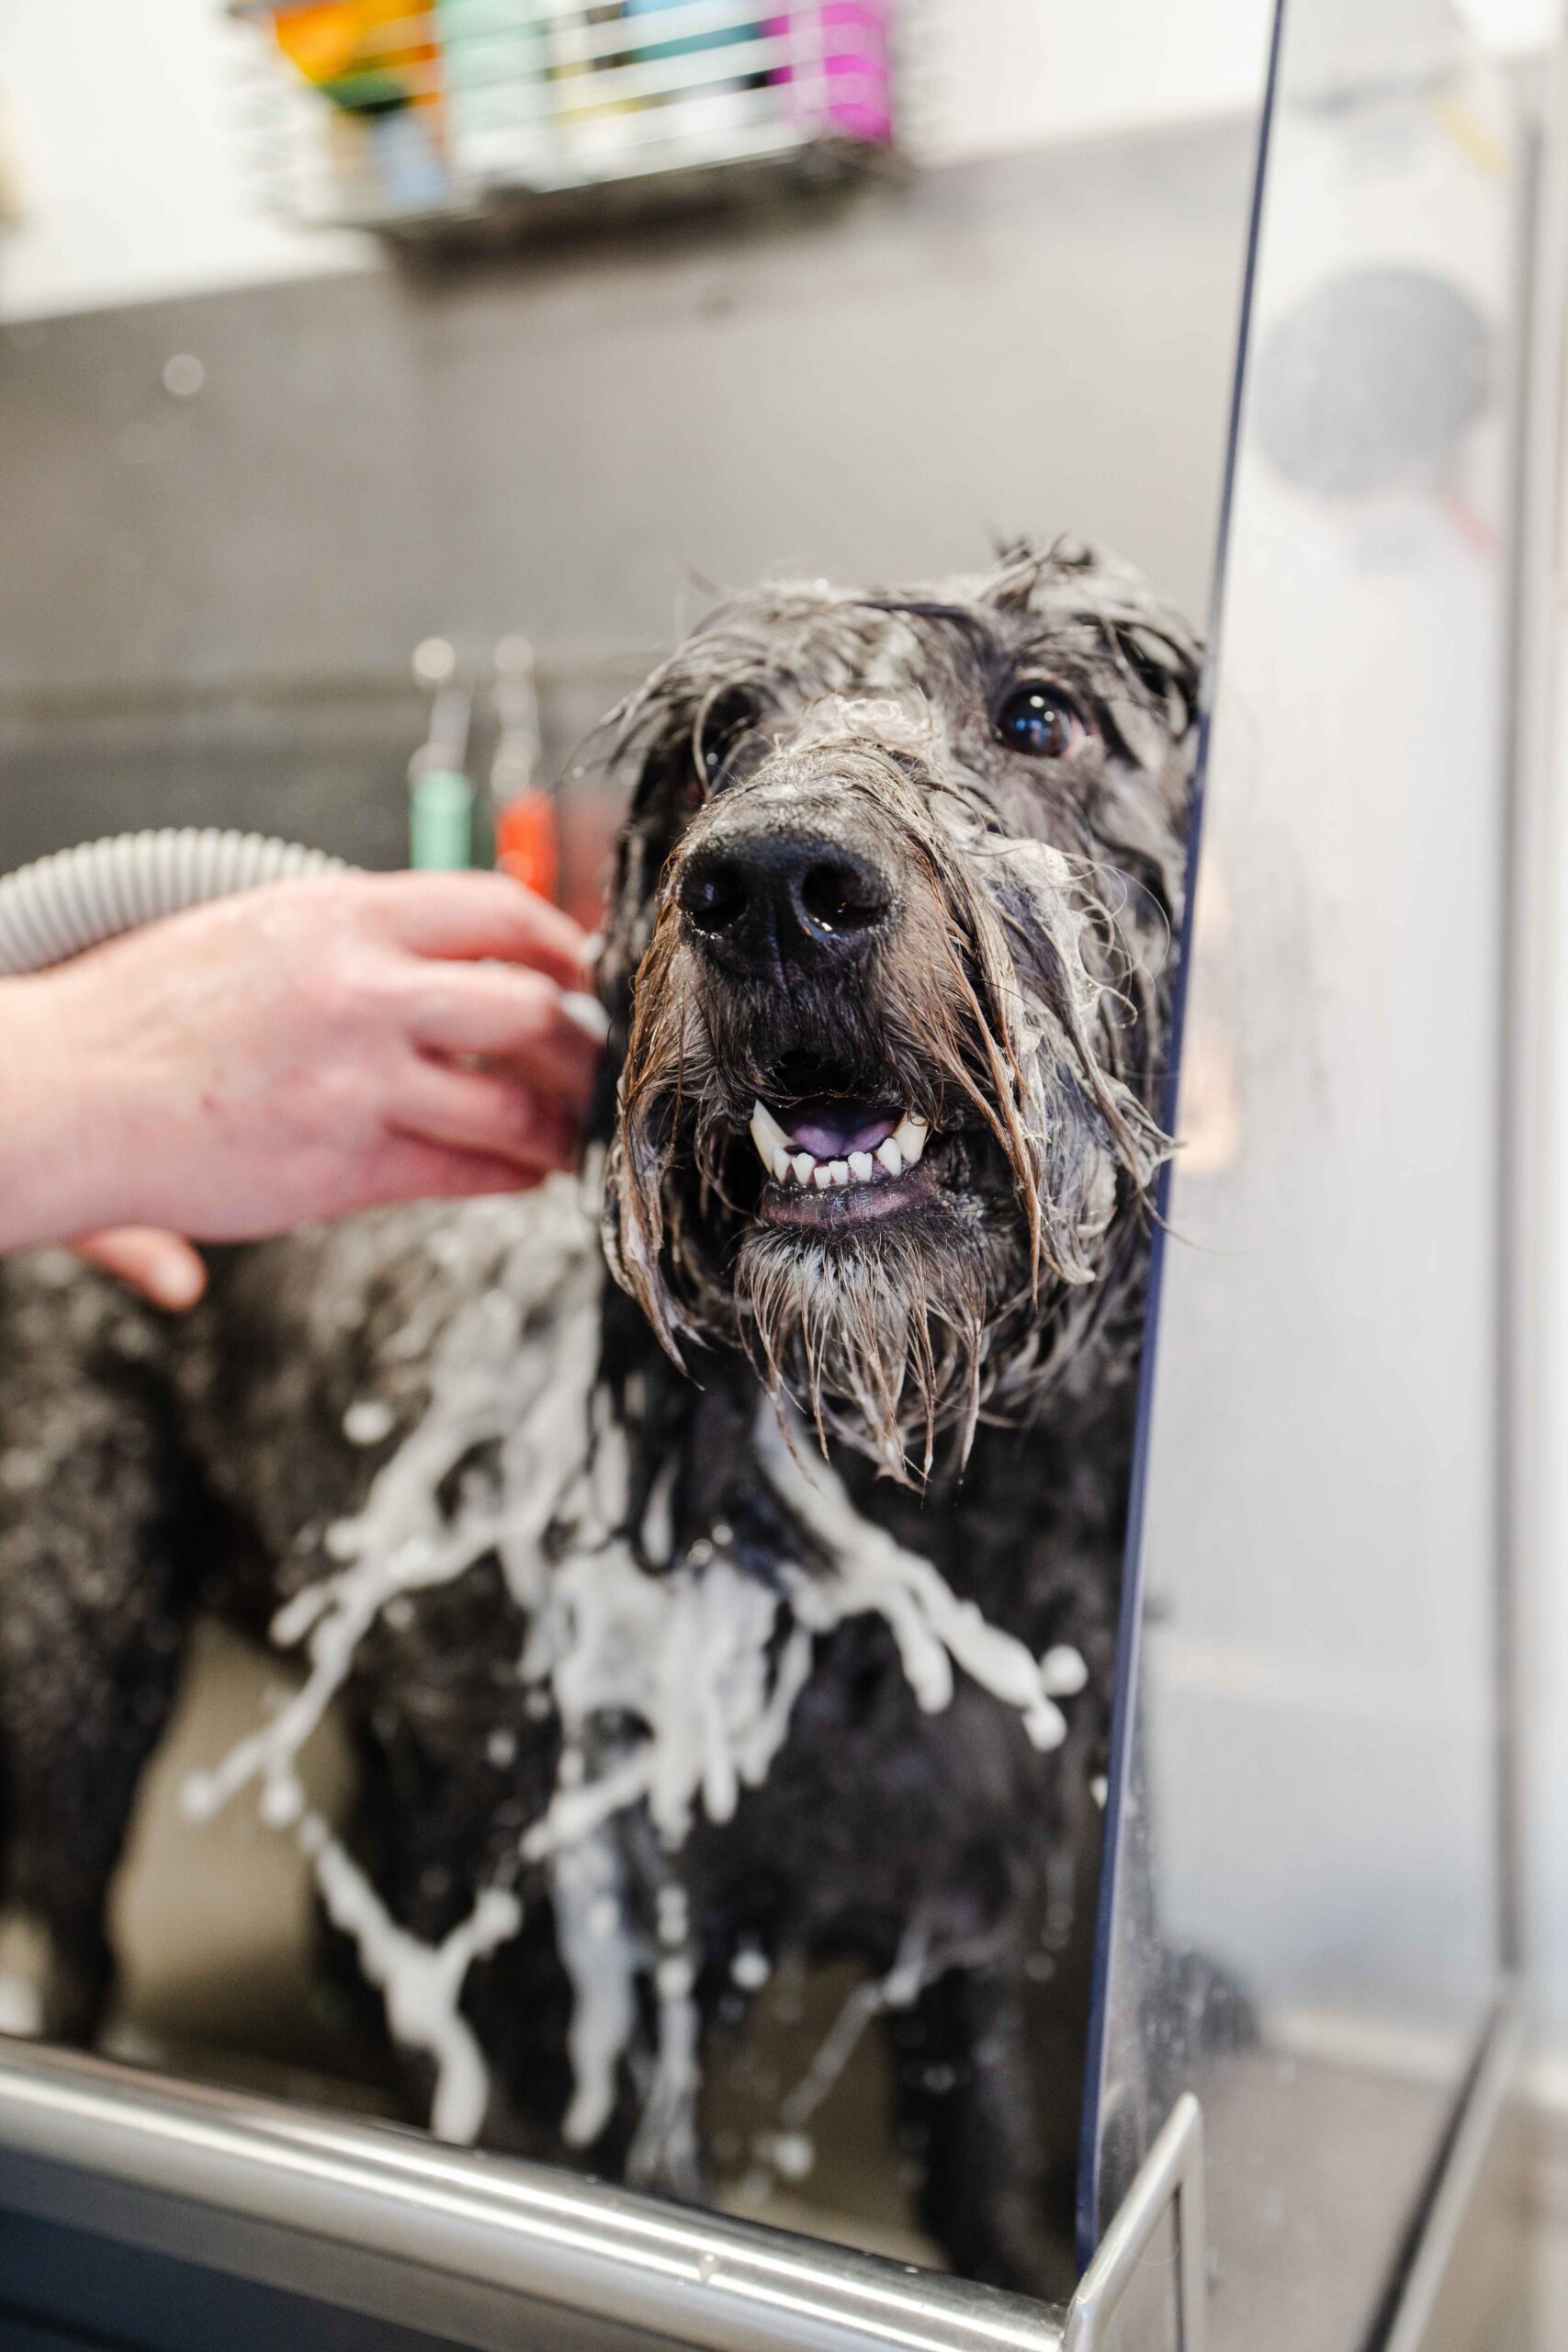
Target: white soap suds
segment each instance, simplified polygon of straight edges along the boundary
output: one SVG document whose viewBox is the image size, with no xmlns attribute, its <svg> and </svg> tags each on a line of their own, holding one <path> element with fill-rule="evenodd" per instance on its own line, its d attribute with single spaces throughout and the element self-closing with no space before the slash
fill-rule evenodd
<svg viewBox="0 0 1568 2352">
<path fill-rule="evenodd" d="M 795 2183 L 807 2177 L 816 2164 L 816 2144 L 809 2135 L 802 2132 L 778 2132 L 761 2135 L 756 2144 L 758 2154 L 784 2179 Z"/>
<path fill-rule="evenodd" d="M 561 2127 L 566 2143 L 578 2148 L 591 2144 L 609 2122 L 615 2105 L 618 2066 L 636 2026 L 636 1982 L 644 1957 L 625 1921 L 620 1855 L 612 1839 L 602 1835 L 586 1837 L 560 1849 L 553 1858 L 550 1881 L 557 1945 L 572 1986 L 573 2007 L 567 2041 L 574 2091 Z"/>
<path fill-rule="evenodd" d="M 672 1879 L 662 1890 L 657 1949 L 630 1922 L 615 1819 L 642 1804 L 666 1854 L 677 1853 L 697 1816 L 725 1822 L 780 1753 L 819 1636 L 856 1615 L 882 1616 L 920 1707 L 937 1713 L 952 1702 L 957 1668 L 1014 1709 L 1035 1747 L 1055 1747 L 1066 1727 L 1056 1700 L 1083 1687 L 1078 1653 L 1060 1645 L 1041 1659 L 953 1592 L 934 1566 L 859 1516 L 837 1475 L 762 1404 L 756 1429 L 756 1467 L 803 1534 L 807 1559 L 774 1561 L 769 1584 L 740 1564 L 732 1528 L 720 1522 L 676 1556 L 672 1468 L 660 1478 L 634 1532 L 627 1439 L 596 1385 L 603 1265 L 583 1194 L 560 1179 L 536 1193 L 526 1220 L 509 1204 L 476 1205 L 432 1244 L 460 1305 L 442 1328 L 427 1302 L 409 1320 L 431 1364 L 425 1410 L 371 1479 L 361 1510 L 328 1530 L 325 1548 L 337 1566 L 278 1611 L 271 1638 L 307 1656 L 304 1684 L 210 1772 L 191 1776 L 184 1793 L 188 1811 L 205 1816 L 254 1781 L 264 1819 L 297 1827 L 312 1852 L 324 1899 L 385 1996 L 390 2030 L 437 2064 L 436 2130 L 468 2137 L 483 2118 L 484 2064 L 458 2006 L 468 1965 L 517 1930 L 519 1900 L 494 1888 L 438 1948 L 398 1928 L 358 1869 L 309 1814 L 297 1760 L 377 1621 L 414 1614 L 412 1596 L 452 1581 L 492 1554 L 528 1630 L 518 1668 L 522 1714 L 559 1717 L 562 1745 L 550 1803 L 522 1837 L 521 1861 L 547 1870 L 558 1948 L 572 1985 L 570 2143 L 590 2145 L 613 2112 L 620 2064 L 637 2030 L 637 1983 L 653 1973 L 658 2039 L 632 2158 L 639 2177 L 666 2185 L 694 2177 L 699 2020 L 682 1894 Z M 502 1770 L 512 1735 L 491 1731 L 484 1753 Z M 351 1438 L 372 1428 L 363 1399 Z"/>
<path fill-rule="evenodd" d="M 695 1970 L 690 1955 L 667 1951 L 657 1963 L 654 1981 L 657 1993 L 656 2048 L 653 2072 L 627 2162 L 627 2178 L 634 2185 L 652 2185 L 694 2198 L 700 2194 L 701 2178 L 696 2133 L 696 2102 L 701 2085 L 699 2045 L 700 2019 L 694 1995 Z"/>
<path fill-rule="evenodd" d="M 466 2143 L 475 2141 L 483 2122 L 489 2094 L 489 2070 L 476 2038 L 460 2011 L 459 2001 L 469 1967 L 515 1936 L 522 1923 L 522 1906 L 514 1894 L 494 1887 L 480 1893 L 469 1915 L 436 1946 L 425 1945 L 393 1922 L 367 1877 L 316 1815 L 308 1815 L 300 1826 L 300 1842 L 310 1855 L 327 1912 L 335 1926 L 354 1939 L 365 1975 L 384 1993 L 389 2028 L 398 2042 L 429 2056 L 436 2069 L 430 2128 L 439 2139 Z"/>
<path fill-rule="evenodd" d="M 420 1421 L 375 1476 L 360 1513 L 329 1530 L 326 1548 L 344 1566 L 337 1574 L 307 1586 L 276 1614 L 270 1637 L 282 1649 L 306 1643 L 310 1669 L 303 1686 L 268 1723 L 237 1746 L 213 1772 L 189 1776 L 183 1795 L 187 1812 L 207 1818 L 253 1778 L 261 1783 L 263 1817 L 280 1826 L 299 1819 L 304 1802 L 295 1759 L 350 1671 L 358 1644 L 390 1601 L 453 1580 L 488 1553 L 498 1555 L 513 1598 L 525 1611 L 538 1605 L 543 1571 L 538 1541 L 557 1510 L 562 1464 L 581 1465 L 588 1396 L 597 1358 L 597 1270 L 588 1251 L 591 1231 L 572 1187 L 542 1187 L 536 1217 L 503 1228 L 511 1246 L 499 1250 L 494 1220 L 473 1212 L 457 1232 L 469 1232 L 472 1263 L 451 1270 L 484 1286 L 456 1313 L 432 1350 L 429 1398 Z M 475 1479 L 449 1519 L 442 1506 L 443 1484 L 478 1448 L 499 1446 L 498 1494 Z M 524 1335 L 529 1317 L 547 1300 L 560 1318 L 552 1347 L 529 1347 Z"/>
<path fill-rule="evenodd" d="M 828 1580 L 797 1577 L 790 1589 L 797 1615 L 818 1631 L 854 1614 L 881 1613 L 897 1643 L 905 1674 L 921 1707 L 938 1713 L 952 1702 L 954 1663 L 997 1697 L 1018 1710 L 1030 1741 L 1049 1750 L 1066 1736 L 1066 1722 L 1052 1694 L 1068 1687 L 1082 1661 L 1063 1645 L 1037 1663 L 1023 1642 L 990 1623 L 972 1600 L 959 1600 L 931 1561 L 904 1549 L 884 1530 L 860 1518 L 839 1478 L 821 1459 L 807 1453 L 802 1438 L 795 1445 L 771 1411 L 759 1416 L 756 1435 L 759 1458 L 775 1493 L 834 1563 L 834 1573 Z M 1066 1660 L 1069 1685 L 1060 1681 Z"/>
<path fill-rule="evenodd" d="M 906 1676 L 923 1709 L 936 1713 L 952 1702 L 954 1664 L 1019 1712 L 1028 1737 L 1042 1749 L 1059 1745 L 1066 1726 L 1052 1693 L 1083 1687 L 1082 1659 L 1063 1645 L 1037 1662 L 1024 1643 L 987 1621 L 973 1602 L 959 1600 L 934 1566 L 859 1517 L 832 1469 L 792 1445 L 765 1404 L 756 1425 L 759 1464 L 777 1496 L 831 1565 L 826 1571 L 783 1560 L 772 1590 L 708 1540 L 661 1576 L 648 1575 L 623 1539 L 562 1562 L 553 1573 L 528 1657 L 534 1671 L 549 1676 L 573 1770 L 560 1772 L 552 1804 L 523 1841 L 527 1859 L 544 1859 L 642 1800 L 666 1846 L 680 1846 L 698 1807 L 711 1822 L 731 1818 L 742 1787 L 761 1785 L 784 1740 L 795 1702 L 810 1674 L 814 1639 L 855 1615 L 880 1614 L 890 1626 Z M 583 1761 L 595 1720 L 633 1717 L 645 1732 L 592 1770 Z"/>
<path fill-rule="evenodd" d="M 596 1830 L 614 1815 L 642 1800 L 662 1841 L 672 1849 L 684 1841 L 697 1806 L 714 1822 L 732 1817 L 741 1786 L 761 1784 L 786 1734 L 789 1712 L 811 1668 L 811 1635 L 799 1625 L 791 1628 L 776 1660 L 769 1654 L 784 1600 L 723 1555 L 653 1577 L 639 1568 L 627 1544 L 612 1540 L 599 1552 L 563 1562 L 555 1573 L 529 1658 L 547 1667 L 568 1755 L 581 1760 L 598 1719 L 632 1717 L 645 1729 L 630 1748 L 620 1747 L 593 1769 L 562 1773 L 548 1810 L 525 1838 L 525 1855 L 537 1860 Z"/>
<path fill-rule="evenodd" d="M 344 1411 L 342 1424 L 344 1436 L 354 1444 L 367 1447 L 382 1442 L 395 1428 L 395 1415 L 391 1407 L 382 1399 L 359 1399 Z"/>
</svg>

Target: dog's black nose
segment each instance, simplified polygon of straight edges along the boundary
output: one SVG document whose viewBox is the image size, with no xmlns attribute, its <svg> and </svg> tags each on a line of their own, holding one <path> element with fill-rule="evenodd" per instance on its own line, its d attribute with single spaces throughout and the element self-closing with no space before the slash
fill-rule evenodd
<svg viewBox="0 0 1568 2352">
<path fill-rule="evenodd" d="M 759 833 L 713 842 L 694 852 L 678 884 L 678 903 L 701 944 L 727 963 L 761 965 L 851 959 L 869 945 L 890 914 L 895 894 L 889 876 L 864 853 L 815 834 Z"/>
</svg>

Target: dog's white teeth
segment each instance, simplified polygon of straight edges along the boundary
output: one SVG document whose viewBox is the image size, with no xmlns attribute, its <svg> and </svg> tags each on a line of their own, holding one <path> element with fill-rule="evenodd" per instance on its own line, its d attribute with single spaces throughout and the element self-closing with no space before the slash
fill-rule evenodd
<svg viewBox="0 0 1568 2352">
<path fill-rule="evenodd" d="M 891 1141 L 898 1149 L 905 1168 L 913 1167 L 920 1159 L 930 1133 L 928 1123 L 913 1114 L 906 1114 L 894 1133 Z"/>
<path fill-rule="evenodd" d="M 750 1122 L 750 1131 L 764 1167 L 773 1170 L 777 1152 L 787 1147 L 788 1139 L 781 1126 L 763 1102 L 757 1100 Z"/>
<path fill-rule="evenodd" d="M 898 1177 L 919 1160 L 929 1136 L 929 1123 L 907 1113 L 892 1135 L 872 1151 L 855 1151 L 837 1159 L 822 1160 L 805 1149 L 796 1149 L 767 1106 L 759 1100 L 755 1103 L 750 1125 L 750 1135 L 764 1166 L 779 1183 L 823 1191 L 869 1183 L 883 1176 Z"/>
</svg>

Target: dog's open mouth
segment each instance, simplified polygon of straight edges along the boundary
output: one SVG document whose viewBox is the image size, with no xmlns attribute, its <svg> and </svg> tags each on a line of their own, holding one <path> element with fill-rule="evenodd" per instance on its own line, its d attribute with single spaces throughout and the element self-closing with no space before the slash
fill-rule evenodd
<svg viewBox="0 0 1568 2352">
<path fill-rule="evenodd" d="M 772 1224 L 842 1227 L 878 1218 L 912 1204 L 932 1189 L 930 1166 L 922 1164 L 931 1133 L 929 1123 L 914 1112 L 847 1094 L 818 1094 L 775 1107 L 758 1098 L 750 1119 L 750 1134 L 767 1177 L 758 1205 L 758 1216 Z"/>
</svg>

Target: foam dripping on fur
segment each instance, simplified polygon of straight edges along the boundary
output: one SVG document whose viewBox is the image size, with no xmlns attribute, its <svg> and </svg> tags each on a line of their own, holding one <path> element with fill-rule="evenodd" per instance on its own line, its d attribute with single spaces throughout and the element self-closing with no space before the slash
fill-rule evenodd
<svg viewBox="0 0 1568 2352">
<path fill-rule="evenodd" d="M 436 2137 L 464 2144 L 476 2141 L 484 2120 L 491 2083 L 486 2061 L 458 2004 L 470 1966 L 514 1937 L 522 1923 L 522 1905 L 513 1894 L 493 1887 L 481 1891 L 468 1915 L 435 1947 L 414 1939 L 394 1922 L 366 1876 L 317 1815 L 307 1815 L 299 1826 L 299 1841 L 310 1859 L 326 1909 L 334 1925 L 354 1939 L 366 1977 L 383 1993 L 389 2029 L 400 2045 L 429 2056 L 435 2069 L 430 2127 Z"/>
<path fill-rule="evenodd" d="M 925 1712 L 942 1712 L 953 1700 L 955 1666 L 1018 1712 L 1028 1737 L 1042 1750 L 1060 1745 L 1067 1728 L 1056 1699 L 1082 1690 L 1087 1672 L 1077 1652 L 1062 1644 L 1038 1661 L 1025 1645 L 956 1596 L 934 1566 L 859 1516 L 834 1471 L 786 1438 L 770 1407 L 758 1412 L 758 1463 L 781 1502 L 830 1565 L 825 1572 L 785 1558 L 775 1565 L 776 1589 L 762 1585 L 712 1540 L 699 1541 L 682 1564 L 650 1577 L 622 1539 L 563 1562 L 555 1572 L 530 1657 L 550 1680 L 566 1745 L 552 1803 L 523 1839 L 525 1858 L 537 1861 L 596 1833 L 616 1815 L 642 1802 L 667 1848 L 683 1843 L 698 1809 L 712 1822 L 730 1819 L 743 1787 L 761 1785 L 786 1738 L 795 1702 L 810 1674 L 814 1639 L 856 1615 L 880 1614 L 892 1633 L 906 1678 Z M 636 1718 L 647 1732 L 589 1767 L 594 1724 L 604 1715 Z"/>
<path fill-rule="evenodd" d="M 540 1860 L 598 1831 L 615 1815 L 642 1802 L 665 1848 L 682 1846 L 699 1810 L 713 1822 L 731 1818 L 743 1786 L 761 1784 L 787 1734 L 789 1714 L 811 1668 L 811 1634 L 800 1623 L 786 1630 L 777 1659 L 769 1657 L 785 1600 L 720 1552 L 651 1577 L 638 1566 L 628 1544 L 612 1540 L 600 1551 L 564 1562 L 557 1572 L 539 1633 L 565 1744 L 553 1800 L 523 1840 L 525 1859 Z M 646 1731 L 600 1754 L 594 1726 L 604 1717 L 635 1718 Z"/>
<path fill-rule="evenodd" d="M 657 1942 L 632 1924 L 615 1825 L 642 1807 L 671 1867 L 696 1818 L 729 1819 L 746 1788 L 761 1785 L 784 1744 L 819 1638 L 851 1617 L 881 1615 L 921 1708 L 947 1707 L 961 1670 L 1015 1710 L 1035 1747 L 1055 1747 L 1066 1730 L 1056 1699 L 1083 1687 L 1083 1661 L 1064 1647 L 1041 1659 L 953 1592 L 933 1565 L 860 1518 L 832 1468 L 787 1438 L 766 1404 L 758 1413 L 757 1465 L 805 1540 L 767 1585 L 742 1567 L 722 1526 L 675 1554 L 667 1480 L 655 1488 L 633 1548 L 627 1443 L 597 1385 L 602 1261 L 581 1193 L 561 1180 L 543 1189 L 526 1223 L 468 1211 L 446 1271 L 464 1297 L 433 1347 L 426 1409 L 373 1477 L 361 1510 L 329 1532 L 334 1568 L 279 1611 L 271 1635 L 281 1648 L 305 1647 L 307 1676 L 299 1693 L 185 1792 L 188 1810 L 209 1815 L 254 1782 L 265 1820 L 299 1828 L 331 1915 L 357 1942 L 367 1974 L 383 1989 L 391 2032 L 437 2064 L 435 2130 L 471 2137 L 485 2108 L 484 2061 L 459 2009 L 468 1967 L 518 1930 L 519 1898 L 493 1886 L 440 1946 L 426 1945 L 392 1921 L 365 1876 L 309 1812 L 297 1766 L 300 1749 L 351 1673 L 359 1644 L 391 1601 L 451 1582 L 492 1554 L 529 1628 L 518 1677 L 547 1694 L 560 1724 L 561 1749 L 550 1801 L 521 1839 L 520 1861 L 547 1872 L 560 1957 L 573 1988 L 568 2143 L 590 2146 L 613 2114 L 622 2063 L 637 2027 L 637 1984 L 652 1980 L 657 2041 L 631 2159 L 636 2176 L 668 2187 L 694 2181 L 700 2025 L 688 1928 L 664 1884 Z M 493 1449 L 494 1476 L 462 1475 L 479 1449 Z M 531 1346 L 528 1332 L 547 1315 L 550 1344 Z"/>
<path fill-rule="evenodd" d="M 477 1294 L 460 1306 L 432 1350 L 429 1396 L 421 1419 L 376 1474 L 361 1510 L 328 1531 L 327 1551 L 344 1564 L 338 1573 L 308 1585 L 276 1614 L 269 1634 L 280 1650 L 306 1649 L 306 1682 L 269 1722 L 237 1745 L 213 1771 L 188 1777 L 182 1801 L 193 1817 L 208 1818 L 252 1780 L 261 1782 L 263 1815 L 276 1826 L 298 1820 L 305 1804 L 295 1760 L 349 1674 L 359 1643 L 391 1600 L 452 1582 L 489 1553 L 499 1556 L 511 1595 L 525 1612 L 540 1601 L 544 1571 L 539 1544 L 559 1502 L 558 1464 L 581 1462 L 588 1397 L 597 1360 L 597 1275 L 590 1227 L 574 1187 L 560 1179 L 542 1189 L 525 1227 L 482 1203 L 453 1227 L 460 1254 L 444 1271 Z M 478 1448 L 499 1443 L 499 1499 L 475 1486 L 448 1517 L 441 1501 L 445 1483 Z M 549 1349 L 528 1347 L 525 1326 L 547 1300 L 560 1321 Z"/>
<path fill-rule="evenodd" d="M 574 2090 L 560 2128 L 567 2145 L 579 2148 L 591 2145 L 609 2123 L 615 2108 L 620 2061 L 636 2028 L 637 1975 L 645 1959 L 626 1922 L 620 1857 L 613 1840 L 602 1834 L 586 1836 L 563 1848 L 554 1856 L 550 1883 L 558 1949 L 573 1988 L 573 2007 L 566 2041 Z"/>
<path fill-rule="evenodd" d="M 826 1580 L 796 1571 L 789 1586 L 796 1614 L 815 1631 L 824 1631 L 852 1616 L 879 1613 L 890 1626 L 907 1680 L 925 1712 L 941 1712 L 952 1702 L 954 1664 L 1002 1702 L 1017 1710 L 1031 1743 L 1044 1751 L 1061 1745 L 1067 1727 L 1055 1698 L 1081 1690 L 1087 1674 L 1077 1653 L 1063 1645 L 1038 1661 L 1024 1643 L 986 1619 L 976 1603 L 957 1597 L 931 1562 L 900 1546 L 886 1531 L 860 1518 L 837 1475 L 789 1438 L 773 1413 L 760 1415 L 756 1432 L 759 1460 L 780 1499 L 833 1561 L 833 1572 Z"/>
</svg>

